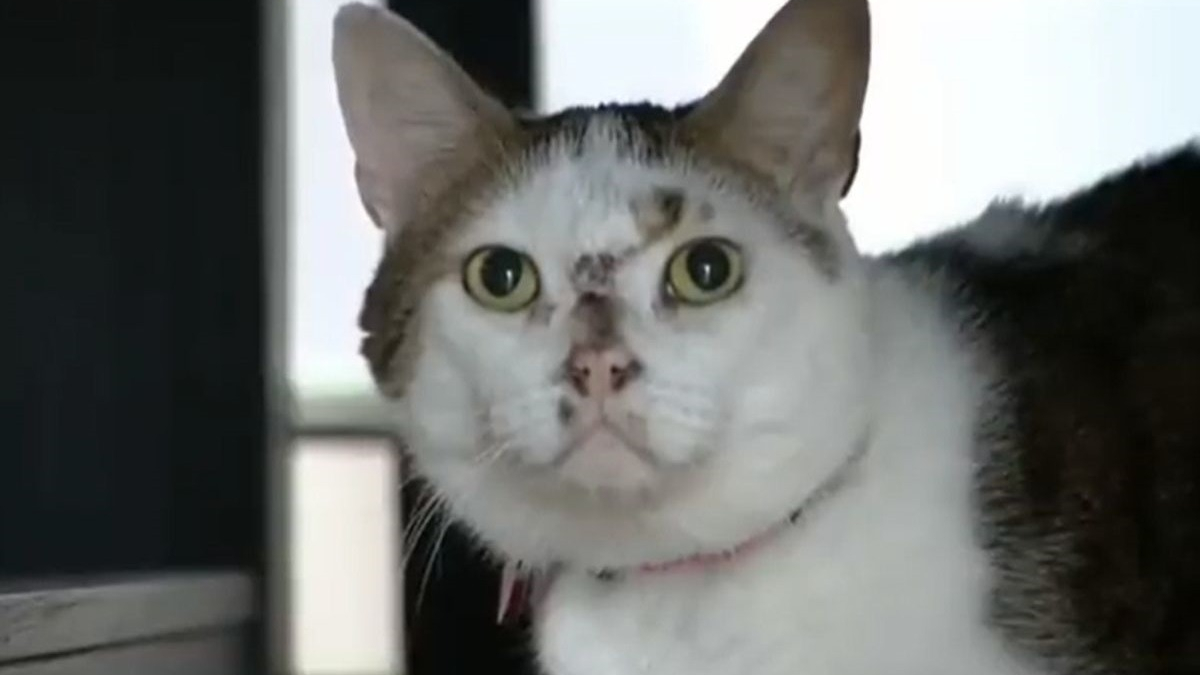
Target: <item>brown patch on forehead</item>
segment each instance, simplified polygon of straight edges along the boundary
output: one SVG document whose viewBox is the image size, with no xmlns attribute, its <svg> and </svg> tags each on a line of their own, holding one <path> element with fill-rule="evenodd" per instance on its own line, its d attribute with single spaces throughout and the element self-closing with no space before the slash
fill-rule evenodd
<svg viewBox="0 0 1200 675">
<path fill-rule="evenodd" d="M 636 226 L 646 242 L 650 243 L 659 239 L 675 229 L 681 221 L 686 203 L 685 193 L 678 188 L 656 187 L 647 194 L 634 198 L 630 205 Z"/>
<path fill-rule="evenodd" d="M 625 130 L 617 148 L 638 161 L 650 163 L 683 162 L 712 173 L 725 188 L 738 193 L 760 208 L 769 211 L 779 208 L 779 187 L 758 168 L 740 160 L 718 141 L 721 137 L 714 126 L 687 117 L 693 110 L 692 105 L 666 109 L 650 105 L 616 105 L 568 110 L 550 117 L 521 122 L 538 139 L 536 145 L 543 148 L 561 142 L 582 151 L 582 139 L 591 120 L 602 115 Z M 633 201 L 629 206 L 646 244 L 673 231 L 687 215 L 701 222 L 710 221 L 716 216 L 714 206 L 710 202 L 689 203 L 688 195 L 677 188 L 659 186 Z M 797 220 L 789 214 L 777 213 L 776 218 L 783 223 L 787 237 L 804 247 L 821 273 L 832 280 L 840 274 L 840 260 L 836 242 L 829 232 L 817 225 Z M 616 255 L 618 263 L 631 251 Z"/>
<path fill-rule="evenodd" d="M 714 119 L 700 120 L 691 116 L 693 104 L 670 109 L 640 104 L 570 109 L 549 117 L 521 121 L 537 139 L 536 146 L 548 147 L 554 143 L 575 144 L 582 152 L 582 139 L 591 120 L 602 115 L 625 130 L 618 149 L 638 161 L 650 163 L 683 162 L 717 176 L 717 182 L 747 198 L 755 205 L 769 211 L 778 208 L 781 197 L 779 187 L 758 167 L 742 161 L 725 146 Z M 703 223 L 716 217 L 713 205 L 707 202 L 692 205 L 682 191 L 664 186 L 653 189 L 630 205 L 639 229 L 648 242 L 669 232 L 682 221 L 685 213 Z M 796 221 L 789 214 L 777 214 L 788 238 L 804 247 L 821 273 L 832 280 L 840 274 L 840 261 L 837 243 L 830 233 L 816 224 Z M 670 192 L 676 192 L 683 199 L 676 202 Z"/>
</svg>

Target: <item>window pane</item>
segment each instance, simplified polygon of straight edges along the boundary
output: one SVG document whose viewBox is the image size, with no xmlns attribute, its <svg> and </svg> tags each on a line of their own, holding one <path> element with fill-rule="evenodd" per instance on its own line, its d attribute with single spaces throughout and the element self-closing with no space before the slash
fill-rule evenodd
<svg viewBox="0 0 1200 675">
<path fill-rule="evenodd" d="M 289 371 L 298 391 L 306 394 L 334 390 L 370 390 L 367 374 L 358 353 L 357 311 L 380 252 L 381 236 L 361 205 L 353 178 L 353 158 L 337 102 L 331 55 L 332 17 L 345 0 L 290 0 L 289 110 L 290 114 L 289 152 L 291 157 L 288 192 L 290 223 L 289 300 L 290 340 Z"/>
<path fill-rule="evenodd" d="M 342 673 L 393 673 L 400 665 L 401 632 L 399 570 L 399 482 L 396 455 L 390 443 L 384 439 L 301 438 L 292 453 L 290 534 L 292 658 L 296 671 L 308 675 Z"/>
</svg>

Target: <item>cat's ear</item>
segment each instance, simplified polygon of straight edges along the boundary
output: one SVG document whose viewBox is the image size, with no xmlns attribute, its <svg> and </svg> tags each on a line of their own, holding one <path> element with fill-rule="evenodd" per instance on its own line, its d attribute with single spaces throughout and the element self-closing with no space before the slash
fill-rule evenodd
<svg viewBox="0 0 1200 675">
<path fill-rule="evenodd" d="M 494 143 L 515 123 L 502 104 L 484 93 L 450 57 L 407 21 L 385 9 L 363 4 L 349 4 L 338 10 L 333 27 L 333 59 L 338 97 L 349 139 L 356 156 L 356 177 L 363 202 L 375 223 L 393 235 L 418 212 L 424 199 L 444 186 L 449 166 L 469 162 Z"/>
<path fill-rule="evenodd" d="M 839 197 L 852 178 L 857 162 L 857 135 L 867 83 L 870 57 L 870 22 L 867 0 L 789 0 L 757 35 L 716 88 L 700 101 L 687 122 L 698 137 L 715 143 L 719 151 L 778 185 L 793 199 L 828 201 Z"/>
</svg>

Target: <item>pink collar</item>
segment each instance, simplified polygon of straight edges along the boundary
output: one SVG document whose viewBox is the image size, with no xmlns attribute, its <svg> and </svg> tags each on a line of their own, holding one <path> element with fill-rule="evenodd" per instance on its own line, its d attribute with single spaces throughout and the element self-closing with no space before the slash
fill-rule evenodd
<svg viewBox="0 0 1200 675">
<path fill-rule="evenodd" d="M 795 509 L 789 515 L 766 530 L 729 549 L 717 552 L 700 553 L 660 563 L 647 563 L 624 570 L 606 569 L 591 571 L 592 576 L 603 581 L 613 581 L 631 574 L 643 575 L 704 570 L 730 563 L 756 551 L 780 536 L 785 531 L 811 515 L 812 511 L 840 489 L 849 478 L 868 448 L 869 436 L 865 436 L 852 455 Z M 497 619 L 498 623 L 506 623 L 522 618 L 538 605 L 558 568 L 535 570 L 527 569 L 518 561 L 509 562 L 503 566 Z"/>
<path fill-rule="evenodd" d="M 787 519 L 776 524 L 761 534 L 755 536 L 730 549 L 712 553 L 701 553 L 661 563 L 642 564 L 625 571 L 606 569 L 591 572 L 592 576 L 601 581 L 613 581 L 628 574 L 647 575 L 686 571 L 698 571 L 730 563 L 764 546 L 797 521 L 802 514 L 798 509 Z M 526 568 L 518 562 L 506 562 L 502 570 L 497 623 L 505 624 L 520 620 L 539 604 L 553 577 L 556 570 L 538 570 Z"/>
<path fill-rule="evenodd" d="M 729 549 L 717 552 L 701 553 L 665 562 L 644 564 L 633 568 L 639 574 L 654 574 L 678 571 L 697 571 L 730 563 L 757 550 L 779 536 L 800 518 L 801 510 L 791 513 L 787 519 L 776 524 L 767 530 Z"/>
</svg>

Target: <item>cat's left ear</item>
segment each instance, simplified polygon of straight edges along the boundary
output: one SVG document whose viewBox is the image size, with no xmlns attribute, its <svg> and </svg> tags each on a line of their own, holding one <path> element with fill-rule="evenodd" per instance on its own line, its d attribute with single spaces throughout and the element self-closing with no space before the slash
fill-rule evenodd
<svg viewBox="0 0 1200 675">
<path fill-rule="evenodd" d="M 758 34 L 717 87 L 700 101 L 686 122 L 697 139 L 715 145 L 717 151 L 772 182 L 793 200 L 822 204 L 837 200 L 849 186 L 856 168 L 859 124 L 867 85 L 870 56 L 870 20 L 867 0 L 789 0 Z"/>
</svg>

